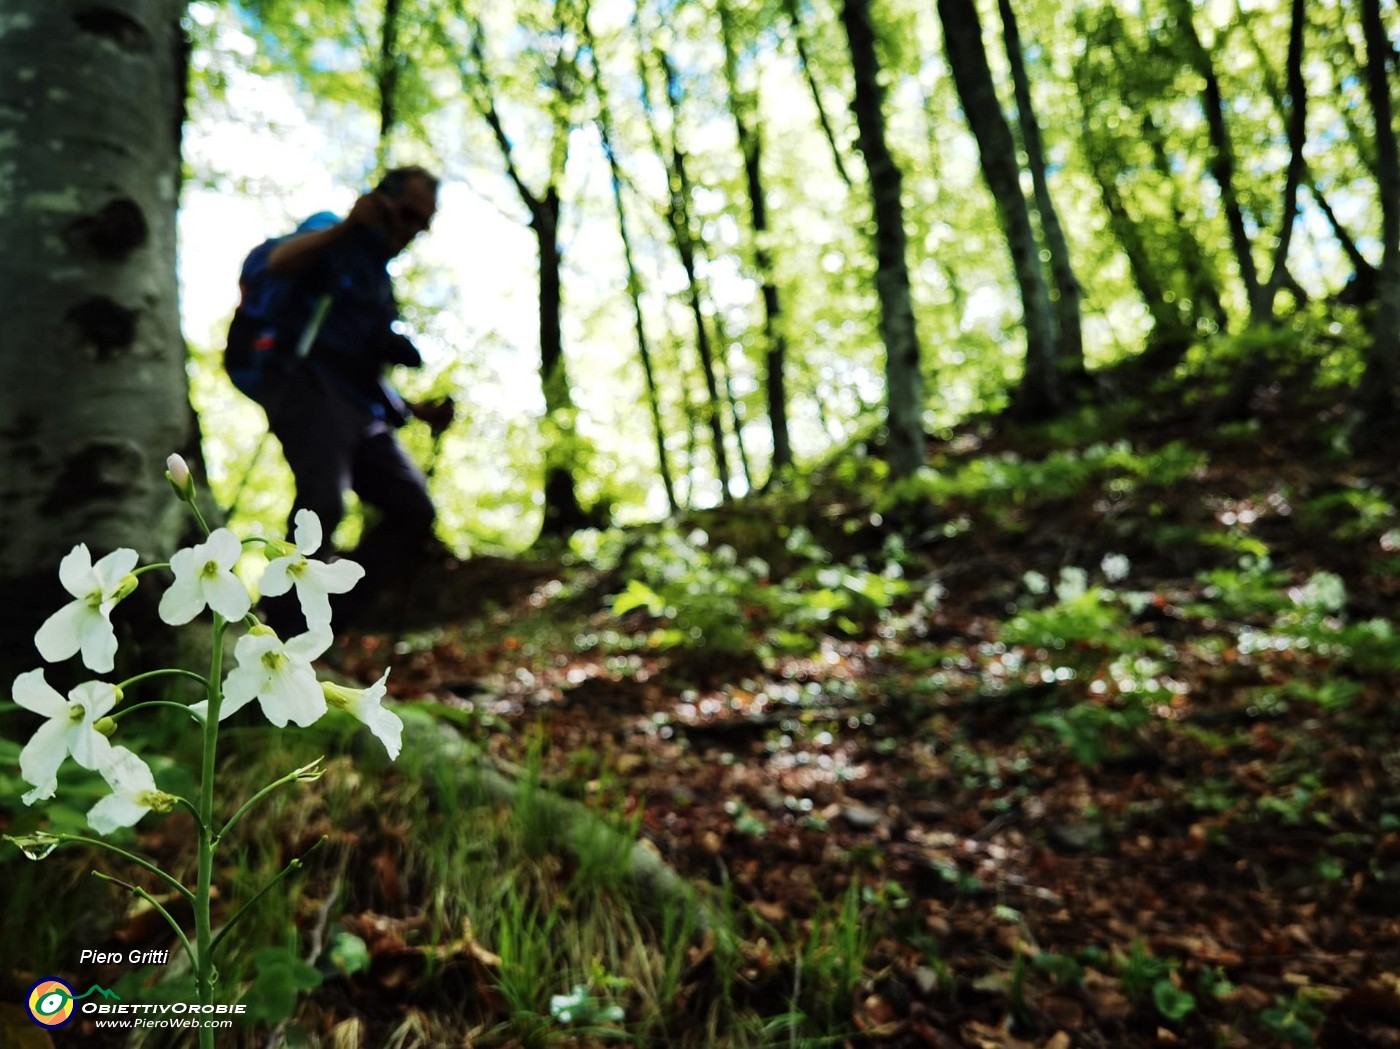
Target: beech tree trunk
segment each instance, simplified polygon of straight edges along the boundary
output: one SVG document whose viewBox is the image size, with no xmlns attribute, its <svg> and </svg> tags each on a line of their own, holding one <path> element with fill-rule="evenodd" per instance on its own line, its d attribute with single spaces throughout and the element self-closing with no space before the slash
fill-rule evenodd
<svg viewBox="0 0 1400 1049">
<path fill-rule="evenodd" d="M 773 444 L 771 471 L 774 476 L 793 463 L 787 423 L 787 399 L 785 381 L 787 342 L 783 326 L 781 300 L 774 276 L 769 237 L 767 194 L 762 178 L 762 128 L 756 91 L 746 91 L 740 83 L 733 16 L 725 0 L 719 0 L 719 15 L 725 50 L 725 74 L 746 180 L 754 242 L 754 264 L 759 277 L 764 308 L 765 370 L 767 404 Z M 734 431 L 741 433 L 737 419 Z"/>
<path fill-rule="evenodd" d="M 1397 148 L 1387 66 L 1389 47 L 1378 0 L 1360 0 L 1367 59 L 1366 72 L 1367 92 L 1375 123 L 1376 165 L 1382 211 L 1381 235 L 1383 254 L 1376 282 L 1376 307 L 1372 327 L 1372 340 L 1360 401 L 1367 425 L 1374 429 L 1395 428 L 1395 388 L 1400 369 L 1400 152 Z"/>
<path fill-rule="evenodd" d="M 1056 362 L 1062 377 L 1078 381 L 1085 374 L 1081 313 L 1082 289 L 1073 268 L 1067 240 L 1049 189 L 1047 170 L 1039 123 L 1035 115 L 1017 20 L 1010 0 L 999 0 L 1005 46 L 1011 71 L 1023 142 L 1032 179 L 1035 207 L 1039 216 L 1055 292 L 1053 304 L 1057 327 Z"/>
<path fill-rule="evenodd" d="M 995 199 L 998 215 L 1007 240 L 1022 301 L 1027 344 L 1023 381 L 1013 400 L 1016 413 L 1031 418 L 1056 414 L 1062 404 L 1053 316 L 1029 207 L 1021 188 L 1015 144 L 996 93 L 984 46 L 979 18 L 973 0 L 939 0 L 938 7 L 949 65 L 966 118 L 979 147 L 983 175 Z"/>
<path fill-rule="evenodd" d="M 842 18 L 849 43 L 855 83 L 853 110 L 858 125 L 858 142 L 869 176 L 876 241 L 876 285 L 881 313 L 880 327 L 886 350 L 886 386 L 888 442 L 887 457 L 893 477 L 911 476 L 925 461 L 926 440 L 922 421 L 923 401 L 920 345 L 913 312 L 907 257 L 907 241 L 902 200 L 902 174 L 887 145 L 879 62 L 868 0 L 844 0 Z"/>
<path fill-rule="evenodd" d="M 145 560 L 166 560 L 187 520 L 164 478 L 166 455 L 188 447 L 190 420 L 176 276 L 176 213 L 180 176 L 179 144 L 184 100 L 182 0 L 118 0 L 80 4 L 50 0 L 8 0 L 0 13 L 0 239 L 0 316 L 4 316 L 0 365 L 0 573 L 5 595 L 0 614 L 0 652 L 33 654 L 32 631 L 59 603 L 57 564 L 76 542 L 87 542 L 95 557 L 117 547 L 134 547 Z"/>
</svg>

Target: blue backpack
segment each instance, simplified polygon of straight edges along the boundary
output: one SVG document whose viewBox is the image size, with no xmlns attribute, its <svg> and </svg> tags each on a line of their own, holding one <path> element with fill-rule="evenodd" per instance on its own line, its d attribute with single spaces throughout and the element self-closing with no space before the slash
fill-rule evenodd
<svg viewBox="0 0 1400 1049">
<path fill-rule="evenodd" d="M 240 301 L 229 327 L 224 354 L 225 368 L 237 390 L 263 404 L 280 386 L 298 360 L 305 357 L 330 306 L 330 297 L 324 290 L 308 285 L 317 278 L 314 273 L 278 277 L 268 271 L 268 259 L 283 238 L 272 238 L 255 247 L 245 259 L 239 275 Z"/>
</svg>

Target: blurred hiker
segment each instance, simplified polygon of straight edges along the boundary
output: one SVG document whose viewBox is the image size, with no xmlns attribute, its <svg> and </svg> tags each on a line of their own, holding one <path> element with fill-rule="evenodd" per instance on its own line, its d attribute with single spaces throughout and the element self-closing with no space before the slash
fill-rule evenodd
<svg viewBox="0 0 1400 1049">
<path fill-rule="evenodd" d="M 263 243 L 249 255 L 241 274 L 242 301 L 230 328 L 226 365 L 234 384 L 262 405 L 296 480 L 292 519 L 303 507 L 317 513 L 328 539 L 342 518 L 346 491 L 352 489 L 375 516 L 351 557 L 365 568 L 364 582 L 335 601 L 335 623 L 343 628 L 388 582 L 405 579 L 432 542 L 434 511 L 424 475 L 399 444 L 395 431 L 413 417 L 423 419 L 437 435 L 453 421 L 452 401 L 417 404 L 404 400 L 384 377 L 390 366 L 421 367 L 418 349 L 398 328 L 398 312 L 387 264 L 428 228 L 436 210 L 438 180 L 422 167 L 403 167 L 388 172 L 376 188 L 358 198 L 345 218 L 321 212 L 304 221 L 292 234 Z M 271 625 L 283 634 L 302 629 L 294 600 L 274 599 L 264 603 Z"/>
</svg>

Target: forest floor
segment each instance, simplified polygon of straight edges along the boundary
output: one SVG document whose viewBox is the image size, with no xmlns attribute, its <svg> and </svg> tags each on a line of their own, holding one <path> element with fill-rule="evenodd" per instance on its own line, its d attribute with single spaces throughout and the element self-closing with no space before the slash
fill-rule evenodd
<svg viewBox="0 0 1400 1049">
<path fill-rule="evenodd" d="M 436 709 L 496 762 L 621 823 L 709 900 L 722 900 L 739 944 L 722 994 L 767 1020 L 757 1035 L 731 1044 L 969 1047 L 1400 1046 L 1400 638 L 1389 624 L 1400 583 L 1400 475 L 1393 455 L 1364 460 L 1333 441 L 1345 419 L 1333 396 L 1308 388 L 1263 390 L 1251 424 L 1203 424 L 1207 407 L 1176 397 L 1155 414 L 1096 412 L 1093 432 L 972 425 L 942 436 L 930 457 L 937 472 L 913 537 L 895 535 L 889 501 L 849 477 L 696 516 L 668 539 L 632 533 L 609 563 L 467 562 L 413 612 L 432 627 L 349 637 L 333 659 L 339 674 L 368 684 L 391 664 L 390 695 Z M 314 989 L 300 1023 L 323 1034 L 355 1015 L 360 1045 L 710 1044 L 702 1021 L 720 975 L 714 938 L 697 936 L 675 973 L 665 1036 L 629 1027 L 646 991 L 597 969 L 587 987 L 620 1010 L 582 1029 L 556 1010 L 522 1029 L 517 1002 L 499 991 L 503 944 L 467 933 L 433 965 L 372 964 Z M 334 910 L 375 959 L 405 956 L 434 886 L 407 873 L 415 829 L 367 833 Z M 444 969 L 455 969 L 454 995 L 475 1002 L 457 1033 L 405 1035 L 404 1021 Z M 411 785 L 391 770 L 379 788 L 387 798 Z M 568 859 L 551 868 L 563 886 L 579 867 Z M 697 554 L 678 569 L 676 541 Z"/>
<path fill-rule="evenodd" d="M 496 615 L 488 632 L 442 633 L 394 665 L 394 692 L 487 712 L 507 727 L 488 748 L 519 764 L 525 723 L 543 733 L 544 780 L 584 784 L 583 796 L 638 812 L 640 833 L 675 870 L 704 885 L 729 884 L 750 912 L 747 977 L 763 993 L 785 1000 L 802 976 L 764 937 L 810 938 L 854 882 L 873 930 L 860 981 L 840 1010 L 853 1040 L 927 1046 L 1400 1045 L 1400 803 L 1396 643 L 1386 626 L 1400 586 L 1394 457 L 1363 461 L 1325 443 L 1342 421 L 1334 397 L 1264 389 L 1251 425 L 1202 426 L 1202 405 L 1141 419 L 1120 436 L 1147 465 L 1125 461 L 1086 482 L 1030 477 L 997 495 L 992 463 L 1008 469 L 1037 456 L 1031 435 L 969 428 L 947 436 L 932 460 L 950 475 L 979 463 L 980 485 L 935 507 L 941 523 L 901 558 L 905 589 L 874 617 L 832 617 L 810 652 L 758 656 L 745 644 L 720 652 L 645 641 L 659 620 L 643 609 L 618 617 L 572 592 L 563 621 L 552 610 L 557 582 Z M 812 495 L 797 518 L 830 545 L 830 563 L 875 563 L 890 547 L 870 506 Z M 692 541 L 764 549 L 772 519 L 738 510 L 695 524 L 714 533 Z M 1173 446 L 1201 452 L 1180 477 L 1154 479 L 1150 455 Z M 386 642 L 372 634 L 347 652 L 347 669 L 374 677 Z M 743 592 L 734 595 L 751 644 L 760 648 L 768 606 Z M 542 617 L 572 646 L 542 647 L 530 620 Z"/>
</svg>

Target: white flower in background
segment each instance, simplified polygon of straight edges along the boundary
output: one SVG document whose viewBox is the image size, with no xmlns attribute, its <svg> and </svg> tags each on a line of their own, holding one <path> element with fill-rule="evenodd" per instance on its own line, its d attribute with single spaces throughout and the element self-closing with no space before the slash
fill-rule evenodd
<svg viewBox="0 0 1400 1049">
<path fill-rule="evenodd" d="M 226 677 L 220 720 L 228 717 L 256 698 L 271 724 L 282 728 L 290 721 L 304 727 L 311 725 L 325 713 L 327 704 L 311 662 L 329 647 L 334 638 L 328 628 L 314 629 L 283 642 L 270 628 L 258 626 L 237 641 L 234 653 L 239 665 Z M 197 715 L 207 718 L 207 705 L 201 702 L 192 708 Z"/>
<path fill-rule="evenodd" d="M 1131 566 L 1131 562 L 1127 556 L 1115 553 L 1109 553 L 1102 558 L 1100 566 L 1101 570 L 1108 581 L 1114 583 L 1120 582 L 1128 576 Z"/>
<path fill-rule="evenodd" d="M 348 592 L 364 576 L 364 569 L 356 562 L 343 560 L 327 563 L 309 558 L 322 546 L 323 536 L 322 527 L 316 514 L 304 508 L 295 515 L 294 535 L 295 550 L 271 560 L 262 577 L 259 591 L 266 596 L 278 596 L 286 593 L 294 586 L 304 616 L 310 628 L 328 627 L 331 619 L 330 595 Z"/>
<path fill-rule="evenodd" d="M 100 771 L 114 793 L 98 801 L 87 813 L 88 822 L 98 833 L 109 834 L 117 829 L 132 826 L 149 811 L 168 812 L 176 802 L 176 797 L 157 790 L 151 769 L 126 747 L 112 747 L 110 758 Z"/>
<path fill-rule="evenodd" d="M 227 528 L 220 528 L 211 533 L 206 541 L 190 548 L 177 551 L 171 558 L 170 565 L 176 579 L 160 600 L 159 613 L 162 620 L 171 625 L 182 625 L 189 622 L 207 606 L 229 621 L 236 621 L 246 615 L 251 606 L 251 599 L 246 589 L 232 571 L 242 552 L 242 544 L 235 534 Z"/>
<path fill-rule="evenodd" d="M 83 664 L 95 673 L 108 673 L 113 668 L 117 642 L 110 620 L 111 609 L 135 586 L 131 574 L 138 561 L 137 551 L 126 548 L 117 549 L 93 564 L 87 545 L 79 543 L 60 562 L 59 574 L 62 585 L 75 599 L 50 616 L 36 633 L 35 644 L 43 658 L 50 662 L 62 661 L 81 651 Z"/>
<path fill-rule="evenodd" d="M 17 676 L 12 687 L 15 704 L 49 718 L 33 735 L 19 755 L 21 777 L 35 788 L 22 796 L 25 805 L 54 796 L 57 785 L 57 770 L 69 754 L 82 767 L 93 770 L 103 767 L 110 759 L 113 748 L 109 740 L 94 727 L 117 703 L 118 695 L 113 685 L 103 682 L 88 682 L 75 687 L 66 699 L 46 682 L 41 668 Z"/>
<path fill-rule="evenodd" d="M 385 746 L 391 760 L 395 760 L 402 749 L 402 736 L 403 724 L 399 717 L 381 705 L 386 692 L 386 682 L 389 671 L 387 669 L 378 681 L 366 689 L 359 689 L 323 682 L 321 686 L 328 704 L 346 712 L 366 725 Z"/>
</svg>

